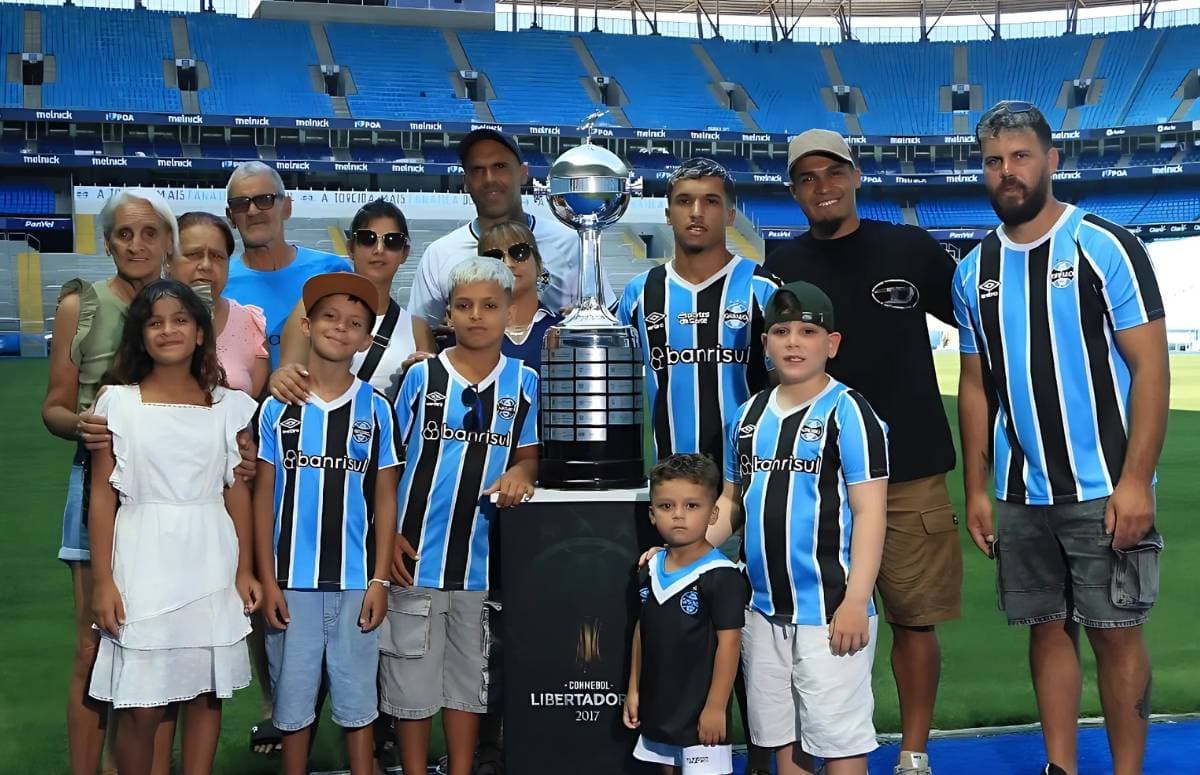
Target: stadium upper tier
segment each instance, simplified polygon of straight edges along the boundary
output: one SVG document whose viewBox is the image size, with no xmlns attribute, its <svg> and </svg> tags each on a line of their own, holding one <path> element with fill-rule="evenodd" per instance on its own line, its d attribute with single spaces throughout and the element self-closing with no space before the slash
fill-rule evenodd
<svg viewBox="0 0 1200 775">
<path fill-rule="evenodd" d="M 511 32 L 249 19 L 209 14 L 171 15 L 159 12 L 0 6 L 0 107 L 180 112 L 190 108 L 176 81 L 176 60 L 196 59 L 199 110 L 204 113 L 415 120 L 486 120 L 538 124 L 575 123 L 607 98 L 617 120 L 640 128 L 788 132 L 819 126 L 846 132 L 913 135 L 969 132 L 981 109 L 1001 99 L 1033 100 L 1045 111 L 1054 129 L 1068 130 L 1199 119 L 1200 26 L 1137 30 L 1106 35 L 952 43 L 864 44 L 753 43 L 533 30 Z M 24 87 L 11 69 L 11 54 L 40 53 L 53 58 L 41 87 Z M 327 96 L 321 66 L 340 65 L 345 96 Z M 954 86 L 969 96 L 970 110 L 954 111 Z"/>
</svg>

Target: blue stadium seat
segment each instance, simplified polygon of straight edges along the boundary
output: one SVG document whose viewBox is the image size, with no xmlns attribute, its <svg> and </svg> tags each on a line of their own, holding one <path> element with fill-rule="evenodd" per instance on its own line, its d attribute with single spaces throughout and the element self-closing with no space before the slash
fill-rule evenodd
<svg viewBox="0 0 1200 775">
<path fill-rule="evenodd" d="M 652 128 L 717 129 L 740 130 L 746 129 L 736 112 L 720 106 L 708 89 L 709 77 L 691 47 L 696 43 L 689 39 L 662 37 L 641 37 L 592 33 L 582 36 L 603 75 L 616 77 L 631 102 L 623 108 L 634 126 Z"/>
<path fill-rule="evenodd" d="M 908 135 L 949 133 L 953 127 L 953 114 L 938 111 L 939 88 L 953 81 L 953 43 L 898 43 L 878 44 L 846 43 L 832 48 L 846 84 L 861 88 L 868 109 L 858 116 L 864 132 L 868 134 L 902 133 Z"/>
<path fill-rule="evenodd" d="M 772 195 L 743 192 L 739 197 L 738 206 L 758 228 L 775 227 L 806 227 L 808 223 L 804 213 L 796 202 L 786 195 Z"/>
<path fill-rule="evenodd" d="M 1063 81 L 1079 78 L 1091 39 L 1086 36 L 1065 36 L 1056 38 L 1033 38 L 998 41 L 975 41 L 967 43 L 970 82 L 982 86 L 982 101 L 984 110 L 1000 100 L 1020 100 L 1032 102 L 1041 109 L 1052 129 L 1059 129 L 1066 114 L 1064 110 L 1055 106 Z M 973 110 L 970 115 L 971 127 L 978 122 L 981 113 Z"/>
<path fill-rule="evenodd" d="M 1092 128 L 1118 126 L 1123 123 L 1123 114 L 1130 100 L 1138 88 L 1138 80 L 1163 34 L 1163 30 L 1149 29 L 1139 29 L 1131 31 L 1115 33 L 1107 36 L 1093 79 L 1104 79 L 1104 87 L 1098 103 L 1080 107 L 1081 128 Z"/>
<path fill-rule="evenodd" d="M 318 57 L 307 25 L 300 22 L 239 18 L 208 13 L 187 15 L 189 40 L 196 56 L 207 64 L 211 86 L 198 92 L 202 112 L 217 114 L 249 114 L 297 117 L 331 117 L 333 113 L 328 95 L 314 91 L 307 68 L 318 64 Z"/>
<path fill-rule="evenodd" d="M 1095 150 L 1085 150 L 1080 153 L 1077 160 L 1077 165 L 1079 169 L 1092 169 L 1114 167 L 1119 161 L 1121 154 L 1119 150 L 1108 150 L 1102 154 Z"/>
<path fill-rule="evenodd" d="M 55 213 L 55 199 L 53 190 L 47 186 L 21 183 L 0 183 L 0 215 L 51 215 Z"/>
<path fill-rule="evenodd" d="M 597 108 L 580 82 L 588 73 L 572 45 L 570 36 L 564 33 L 535 30 L 523 30 L 515 34 L 475 30 L 459 30 L 458 35 L 472 67 L 487 74 L 497 96 L 488 103 L 496 120 L 501 122 L 576 125 Z"/>
<path fill-rule="evenodd" d="M 401 27 L 378 25 L 327 23 L 325 29 L 336 62 L 350 68 L 358 93 L 346 97 L 352 114 L 362 118 L 381 118 L 458 121 L 472 120 L 475 116 L 472 102 L 456 97 L 449 75 L 456 69 L 440 31 L 432 28 Z M 525 61 L 532 69 L 534 63 Z"/>
<path fill-rule="evenodd" d="M 169 15 L 157 12 L 64 7 L 41 9 L 43 50 L 56 57 L 56 82 L 45 84 L 42 89 L 43 104 L 48 107 L 105 110 L 114 109 L 168 113 L 181 111 L 181 97 L 178 90 L 166 87 L 162 61 L 172 58 Z"/>
<path fill-rule="evenodd" d="M 1128 112 L 1120 123 L 1125 124 L 1147 124 L 1168 121 L 1179 102 L 1173 95 L 1190 69 L 1196 68 L 1197 31 L 1195 27 L 1162 30 L 1163 39 L 1151 70 L 1136 88 L 1136 96 Z"/>
<path fill-rule="evenodd" d="M 764 132 L 796 132 L 815 127 L 845 132 L 846 128 L 844 116 L 827 111 L 821 97 L 821 87 L 831 87 L 817 46 L 809 43 L 778 43 L 736 42 L 707 40 L 701 43 L 724 77 L 743 86 L 759 107 L 750 112 Z"/>
<path fill-rule="evenodd" d="M 928 228 L 993 227 L 999 221 L 983 193 L 971 197 L 961 196 L 949 197 L 944 195 L 926 194 L 922 192 L 916 202 L 915 207 L 920 225 Z"/>
<path fill-rule="evenodd" d="M 7 83 L 7 53 L 21 53 L 23 48 L 23 19 L 24 9 L 15 5 L 6 3 L 0 5 L 0 107 L 21 107 L 23 103 L 21 83 Z"/>
<path fill-rule="evenodd" d="M 1173 189 L 1155 193 L 1133 220 L 1135 224 L 1179 222 L 1186 222 L 1200 220 L 1200 189 Z"/>
<path fill-rule="evenodd" d="M 1076 203 L 1079 207 L 1119 224 L 1128 225 L 1135 223 L 1137 215 L 1145 207 L 1151 196 L 1150 192 L 1140 191 L 1127 191 L 1123 192 L 1107 192 L 1091 193 L 1080 197 Z"/>
<path fill-rule="evenodd" d="M 456 149 L 430 145 L 425 145 L 422 149 L 422 153 L 425 161 L 433 163 L 452 164 L 460 164 Z"/>
</svg>

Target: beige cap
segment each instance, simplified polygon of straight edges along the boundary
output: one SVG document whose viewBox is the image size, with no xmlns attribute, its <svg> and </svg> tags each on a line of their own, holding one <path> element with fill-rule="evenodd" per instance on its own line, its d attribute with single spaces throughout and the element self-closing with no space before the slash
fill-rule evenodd
<svg viewBox="0 0 1200 775">
<path fill-rule="evenodd" d="M 387 312 L 389 297 L 379 292 L 370 280 L 361 275 L 349 272 L 332 272 L 313 276 L 303 285 L 302 298 L 306 310 L 311 309 L 320 299 L 330 295 L 343 294 L 358 298 L 370 306 L 374 314 L 381 315 Z"/>
<path fill-rule="evenodd" d="M 788 147 L 787 167 L 789 178 L 796 162 L 802 158 L 814 154 L 819 154 L 843 161 L 851 165 L 856 166 L 849 147 L 843 136 L 836 132 L 824 129 L 811 129 L 802 133 L 791 140 Z"/>
</svg>

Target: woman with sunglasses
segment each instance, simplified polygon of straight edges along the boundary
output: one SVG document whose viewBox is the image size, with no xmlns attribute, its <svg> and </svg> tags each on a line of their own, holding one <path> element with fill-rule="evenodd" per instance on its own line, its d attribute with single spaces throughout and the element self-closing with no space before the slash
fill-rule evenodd
<svg viewBox="0 0 1200 775">
<path fill-rule="evenodd" d="M 394 400 L 405 371 L 412 362 L 435 355 L 436 347 L 432 332 L 423 319 L 412 315 L 390 298 L 388 312 L 377 318 L 371 348 L 355 356 L 351 366 L 357 375 Z M 380 291 L 389 295 L 395 274 L 409 256 L 410 244 L 407 221 L 401 210 L 389 201 L 378 199 L 363 206 L 353 217 L 348 245 L 355 272 L 369 278 Z M 300 404 L 307 399 L 307 373 L 303 366 L 307 345 L 298 325 L 305 311 L 300 304 L 288 321 L 283 333 L 281 345 L 281 367 L 270 378 L 270 391 L 278 400 Z"/>
<path fill-rule="evenodd" d="M 180 252 L 168 262 L 170 277 L 192 287 L 211 308 L 216 336 L 217 357 L 230 388 L 242 391 L 257 399 L 262 392 L 269 375 L 269 356 L 266 346 L 266 323 L 263 311 L 256 306 L 240 304 L 223 296 L 229 274 L 230 257 L 236 248 L 232 231 L 225 221 L 211 213 L 197 211 L 184 214 L 179 218 Z"/>
<path fill-rule="evenodd" d="M 546 331 L 561 321 L 562 317 L 541 304 L 538 293 L 549 281 L 534 235 L 525 223 L 518 221 L 509 221 L 497 225 L 485 232 L 479 243 L 479 255 L 503 261 L 515 277 L 512 295 L 511 319 L 502 342 L 502 351 L 505 356 L 521 360 L 534 369 L 540 369 L 542 345 Z"/>
</svg>

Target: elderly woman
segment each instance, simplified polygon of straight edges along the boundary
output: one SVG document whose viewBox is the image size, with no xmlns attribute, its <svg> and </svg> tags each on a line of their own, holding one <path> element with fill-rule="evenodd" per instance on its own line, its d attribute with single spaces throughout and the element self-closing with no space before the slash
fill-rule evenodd
<svg viewBox="0 0 1200 775">
<path fill-rule="evenodd" d="M 549 280 L 534 234 L 523 221 L 509 221 L 497 225 L 486 231 L 479 241 L 479 255 L 501 260 L 512 272 L 514 279 L 512 298 L 511 317 L 502 346 L 503 355 L 519 359 L 535 370 L 540 369 L 543 342 L 547 329 L 561 322 L 562 318 L 543 305 L 539 298 L 539 291 Z"/>
<path fill-rule="evenodd" d="M 437 352 L 433 334 L 424 320 L 411 314 L 390 298 L 388 312 L 376 319 L 371 348 L 355 355 L 351 368 L 357 376 L 394 400 L 408 365 Z M 379 199 L 362 206 L 352 220 L 348 248 L 355 272 L 366 277 L 384 294 L 391 295 L 391 288 L 396 272 L 409 256 L 410 242 L 407 221 L 401 210 L 389 201 Z M 303 403 L 307 396 L 306 373 L 302 367 L 307 358 L 308 344 L 300 329 L 300 320 L 304 315 L 303 304 L 297 306 L 284 329 L 281 345 L 281 368 L 271 376 L 271 393 L 282 402 Z"/>
<path fill-rule="evenodd" d="M 100 761 L 107 707 L 88 698 L 87 687 L 98 644 L 98 633 L 92 628 L 90 551 L 86 524 L 85 483 L 89 449 L 103 448 L 112 443 L 104 420 L 91 414 L 91 407 L 115 355 L 128 305 L 141 288 L 160 277 L 165 263 L 179 251 L 177 225 L 167 203 L 154 191 L 134 189 L 119 192 L 104 205 L 99 217 L 106 252 L 114 261 L 115 275 L 91 284 L 75 278 L 62 287 L 54 324 L 48 385 L 42 412 L 44 424 L 52 434 L 76 443 L 63 518 L 62 544 L 57 556 L 70 566 L 73 579 L 76 647 L 69 687 L 67 715 L 69 753 L 72 773 L 95 772 Z"/>
<path fill-rule="evenodd" d="M 263 311 L 258 307 L 240 304 L 223 296 L 229 273 L 230 257 L 236 248 L 232 230 L 222 218 L 205 212 L 188 212 L 178 219 L 180 251 L 169 260 L 169 272 L 172 278 L 191 286 L 212 306 L 218 360 L 224 371 L 229 388 L 241 390 L 256 398 L 261 394 L 269 375 L 269 354 L 266 348 L 266 324 Z"/>
</svg>

